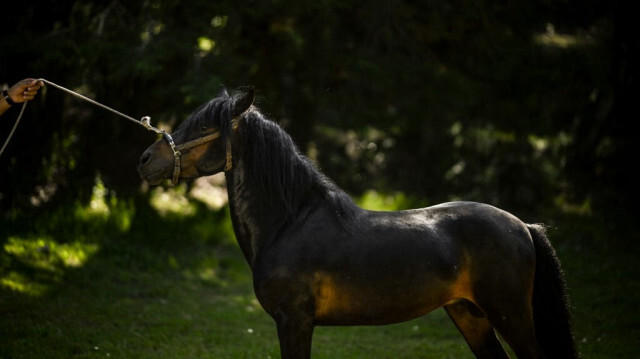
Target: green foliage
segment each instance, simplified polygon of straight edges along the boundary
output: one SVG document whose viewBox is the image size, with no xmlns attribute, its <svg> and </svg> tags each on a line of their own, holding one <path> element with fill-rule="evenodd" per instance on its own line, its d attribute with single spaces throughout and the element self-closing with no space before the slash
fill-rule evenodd
<svg viewBox="0 0 640 359">
<path fill-rule="evenodd" d="M 365 209 L 383 211 L 395 211 L 415 208 L 426 207 L 426 203 L 417 200 L 413 198 L 410 198 L 403 193 L 387 194 L 372 190 L 366 192 L 358 198 L 357 204 Z"/>
</svg>

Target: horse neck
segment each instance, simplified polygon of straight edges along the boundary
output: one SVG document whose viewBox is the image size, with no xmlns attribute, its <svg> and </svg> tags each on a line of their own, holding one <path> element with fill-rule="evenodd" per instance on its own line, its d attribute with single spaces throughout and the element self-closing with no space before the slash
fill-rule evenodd
<svg viewBox="0 0 640 359">
<path fill-rule="evenodd" d="M 239 158 L 232 171 L 225 172 L 232 224 L 237 241 L 250 266 L 252 266 L 262 247 L 279 232 L 288 220 L 288 214 L 273 203 L 265 192 L 269 192 L 269 188 L 257 188 L 248 177 L 251 173 L 248 169 L 245 161 Z"/>
<path fill-rule="evenodd" d="M 357 207 L 346 194 L 325 177 L 298 151 L 290 137 L 278 127 L 268 123 L 263 119 L 257 117 L 252 119 L 254 127 L 249 127 L 236 137 L 237 145 L 233 169 L 225 172 L 232 220 L 236 238 L 251 266 L 262 249 L 277 239 L 291 225 L 297 222 L 312 211 L 326 206 L 332 212 L 344 219 L 357 211 Z"/>
</svg>

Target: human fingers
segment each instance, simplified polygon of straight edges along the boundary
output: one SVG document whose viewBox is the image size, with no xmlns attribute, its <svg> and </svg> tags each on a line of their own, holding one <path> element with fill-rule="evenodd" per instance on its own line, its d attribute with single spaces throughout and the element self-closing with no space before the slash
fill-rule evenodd
<svg viewBox="0 0 640 359">
<path fill-rule="evenodd" d="M 28 79 L 31 81 L 28 83 L 28 87 L 31 88 L 40 89 L 38 88 L 44 87 L 44 85 L 43 81 L 36 79 Z"/>
<path fill-rule="evenodd" d="M 22 92 L 22 96 L 25 101 L 28 101 L 34 99 L 37 94 L 40 87 L 40 86 L 36 84 L 28 87 Z"/>
<path fill-rule="evenodd" d="M 23 97 L 30 96 L 36 96 L 38 92 L 37 89 L 27 89 L 22 93 L 23 95 Z"/>
<path fill-rule="evenodd" d="M 19 81 L 15 86 L 22 88 L 26 88 L 30 86 L 35 85 L 37 82 L 37 80 L 33 78 L 26 78 L 24 79 Z"/>
<path fill-rule="evenodd" d="M 27 92 L 34 92 L 34 90 L 37 94 L 37 91 L 44 86 L 37 83 L 26 87 L 23 91 Z"/>
<path fill-rule="evenodd" d="M 28 88 L 37 89 L 44 86 L 44 83 L 40 80 L 32 78 L 27 78 L 18 82 L 15 86 L 24 89 Z"/>
</svg>

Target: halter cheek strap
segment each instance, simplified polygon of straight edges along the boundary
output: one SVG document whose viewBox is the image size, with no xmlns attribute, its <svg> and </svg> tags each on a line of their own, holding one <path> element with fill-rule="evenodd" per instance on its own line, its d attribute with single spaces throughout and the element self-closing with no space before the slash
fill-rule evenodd
<svg viewBox="0 0 640 359">
<path fill-rule="evenodd" d="M 173 153 L 174 157 L 174 167 L 172 180 L 172 184 L 176 184 L 178 181 L 181 168 L 181 152 L 176 149 L 175 143 L 172 137 L 168 132 L 162 131 L 162 135 L 166 140 L 170 147 Z"/>
</svg>

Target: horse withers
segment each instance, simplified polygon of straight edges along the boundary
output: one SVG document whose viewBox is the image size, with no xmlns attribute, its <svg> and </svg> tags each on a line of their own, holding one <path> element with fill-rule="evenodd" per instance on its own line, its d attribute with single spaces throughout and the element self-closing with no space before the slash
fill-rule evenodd
<svg viewBox="0 0 640 359">
<path fill-rule="evenodd" d="M 566 287 L 558 258 L 541 225 L 526 224 L 510 213 L 487 204 L 460 201 L 412 210 L 382 212 L 360 209 L 350 197 L 317 169 L 297 148 L 288 134 L 277 124 L 267 119 L 253 104 L 253 89 L 231 96 L 225 91 L 193 112 L 167 139 L 160 139 L 143 153 L 139 167 L 140 176 L 152 185 L 159 185 L 166 179 L 189 179 L 224 171 L 234 232 L 240 247 L 252 271 L 255 294 L 261 305 L 276 323 L 282 359 L 310 358 L 314 326 L 378 325 L 408 321 L 443 306 L 477 358 L 509 358 L 498 338 L 498 332 L 519 358 L 576 358 Z"/>
</svg>

